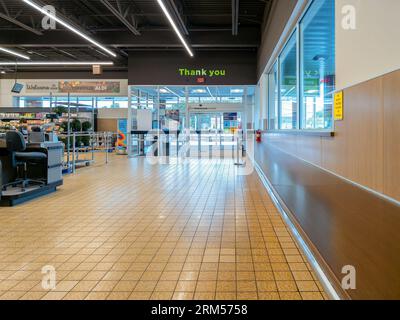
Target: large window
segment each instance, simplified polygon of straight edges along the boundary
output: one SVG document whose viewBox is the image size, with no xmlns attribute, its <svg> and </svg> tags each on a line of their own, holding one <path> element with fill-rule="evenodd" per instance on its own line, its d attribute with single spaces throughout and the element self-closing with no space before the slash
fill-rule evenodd
<svg viewBox="0 0 400 320">
<path fill-rule="evenodd" d="M 314 0 L 299 22 L 293 34 L 278 57 L 277 61 L 272 69 L 268 74 L 268 130 L 274 130 L 278 129 L 287 130 L 301 129 L 310 130 L 323 130 L 332 128 L 332 98 L 335 87 L 335 0 Z"/>
<path fill-rule="evenodd" d="M 49 96 L 41 97 L 42 96 L 32 97 L 21 97 L 13 97 L 13 107 L 30 108 L 28 107 L 49 108 L 50 106 L 50 101 L 52 107 L 59 106 L 68 106 L 68 100 L 71 104 L 71 106 L 85 107 L 90 108 L 93 106 L 97 106 L 97 108 L 128 108 L 128 97 L 89 97 L 91 96 L 84 97 L 70 96 L 69 100 L 67 96 L 54 96 L 50 98 Z"/>
<path fill-rule="evenodd" d="M 313 3 L 303 18 L 300 23 L 301 55 L 301 68 L 302 82 L 301 127 L 304 129 L 327 129 L 332 127 L 332 95 L 335 88 L 335 20 L 334 0 L 318 0 Z"/>
<path fill-rule="evenodd" d="M 297 47 L 296 34 L 294 34 L 288 42 L 281 55 L 280 62 L 280 100 L 279 129 L 297 129 L 297 88 L 298 84 L 297 73 Z"/>
</svg>

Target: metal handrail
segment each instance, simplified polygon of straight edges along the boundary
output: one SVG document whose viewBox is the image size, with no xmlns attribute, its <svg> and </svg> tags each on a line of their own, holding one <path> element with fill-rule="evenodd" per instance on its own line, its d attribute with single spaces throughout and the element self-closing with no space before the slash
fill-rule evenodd
<svg viewBox="0 0 400 320">
<path fill-rule="evenodd" d="M 69 168 L 71 163 L 70 158 L 70 153 L 72 150 L 72 172 L 75 173 L 76 171 L 76 164 L 77 156 L 83 148 L 76 147 L 76 137 L 91 137 L 90 145 L 84 150 L 91 150 L 91 160 L 87 160 L 86 162 L 94 162 L 94 152 L 105 152 L 106 156 L 105 159 L 105 163 L 108 164 L 109 162 L 109 151 L 111 147 L 111 143 L 112 137 L 117 136 L 117 133 L 113 132 L 95 132 L 90 131 L 88 132 L 81 132 L 63 133 L 57 134 L 61 138 L 66 138 L 67 140 L 66 146 L 67 154 L 67 160 L 66 167 Z M 103 141 L 103 148 L 95 150 L 95 145 L 94 141 L 98 142 L 101 138 Z M 70 140 L 72 137 L 72 149 L 71 151 Z"/>
</svg>

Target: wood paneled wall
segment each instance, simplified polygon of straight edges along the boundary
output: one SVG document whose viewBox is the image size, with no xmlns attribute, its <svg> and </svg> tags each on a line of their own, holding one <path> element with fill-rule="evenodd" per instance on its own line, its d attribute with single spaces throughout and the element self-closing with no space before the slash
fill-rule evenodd
<svg viewBox="0 0 400 320">
<path fill-rule="evenodd" d="M 287 152 L 362 185 L 400 201 L 400 70 L 344 90 L 344 120 L 335 122 L 335 137 L 327 137 L 269 133 L 265 134 L 265 141 Z"/>
</svg>

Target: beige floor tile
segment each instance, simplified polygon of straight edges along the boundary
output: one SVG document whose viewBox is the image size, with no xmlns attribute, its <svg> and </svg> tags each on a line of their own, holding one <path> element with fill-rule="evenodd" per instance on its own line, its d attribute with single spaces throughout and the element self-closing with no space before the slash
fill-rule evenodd
<svg viewBox="0 0 400 320">
<path fill-rule="evenodd" d="M 194 298 L 192 299 L 197 300 L 214 300 L 215 298 L 215 292 L 195 292 Z"/>
<path fill-rule="evenodd" d="M 14 208 L 1 208 L 0 223 L 3 235 L 0 239 L 0 297 L 20 299 L 195 299 L 325 299 L 322 287 L 267 193 L 256 173 L 238 178 L 231 160 L 189 160 L 185 167 L 178 165 L 150 165 L 143 159 L 129 159 L 110 155 L 110 164 L 79 169 L 78 174 L 65 176 L 64 185 L 54 194 L 28 202 Z M 41 270 L 44 265 L 53 265 L 58 273 L 56 290 L 46 291 L 40 286 L 43 276 Z M 82 210 L 76 211 L 76 204 L 82 205 Z"/>
<path fill-rule="evenodd" d="M 198 281 L 197 284 L 196 289 L 196 293 L 199 292 L 214 292 L 216 289 L 216 285 L 217 281 Z"/>
<path fill-rule="evenodd" d="M 22 291 L 6 291 L 8 292 L 4 292 L 0 297 L 0 300 L 17 300 L 21 298 L 24 294 L 24 292 Z"/>
<path fill-rule="evenodd" d="M 276 286 L 277 284 L 278 291 L 283 292 L 295 292 L 299 291 L 297 289 L 296 283 L 293 281 L 276 281 Z"/>
<path fill-rule="evenodd" d="M 161 291 L 159 292 L 153 292 L 150 298 L 152 300 L 171 300 L 173 295 L 173 291 L 165 291 L 161 292 Z"/>
<path fill-rule="evenodd" d="M 157 281 L 141 281 L 143 280 L 139 281 L 138 282 L 134 290 L 134 291 L 141 292 L 153 292 L 155 287 L 156 287 L 157 283 Z"/>
<path fill-rule="evenodd" d="M 46 292 L 40 291 L 42 292 L 38 292 L 30 291 L 30 292 L 23 293 L 25 294 L 19 299 L 22 300 L 40 300 L 45 294 L 46 296 Z"/>
<path fill-rule="evenodd" d="M 175 289 L 177 282 L 178 281 L 159 281 L 156 286 L 154 290 L 156 292 L 173 292 Z"/>
<path fill-rule="evenodd" d="M 277 290 L 277 286 L 275 281 L 258 281 L 256 282 L 257 286 L 257 290 L 263 292 L 276 292 Z"/>
<path fill-rule="evenodd" d="M 14 291 L 25 291 L 25 292 L 29 291 L 34 287 L 38 285 L 40 283 L 37 281 L 22 281 L 20 282 L 11 289 Z"/>
<path fill-rule="evenodd" d="M 146 292 L 132 292 L 130 296 L 127 298 L 130 300 L 149 300 L 151 296 L 152 292 L 150 291 Z"/>
<path fill-rule="evenodd" d="M 78 283 L 78 281 L 68 281 L 62 280 L 64 281 L 57 282 L 54 290 L 52 291 L 57 291 L 66 292 L 71 291 Z"/>
<path fill-rule="evenodd" d="M 217 285 L 216 290 L 218 292 L 236 292 L 236 281 L 217 281 Z"/>
<path fill-rule="evenodd" d="M 180 273 L 179 280 L 190 281 L 194 281 L 198 279 L 199 272 L 197 271 L 184 271 Z"/>
<path fill-rule="evenodd" d="M 240 300 L 258 300 L 258 296 L 257 292 L 237 292 L 237 299 Z"/>
<path fill-rule="evenodd" d="M 64 296 L 69 292 L 54 291 L 50 291 L 52 292 L 49 292 L 42 297 L 41 300 L 60 300 L 64 298 Z"/>
<path fill-rule="evenodd" d="M 280 299 L 283 300 L 302 300 L 300 293 L 296 292 L 279 292 Z"/>
<path fill-rule="evenodd" d="M 196 288 L 197 282 L 198 281 L 191 281 L 182 280 L 178 281 L 176 286 L 175 291 L 182 292 L 194 292 Z"/>
<path fill-rule="evenodd" d="M 70 292 L 66 294 L 63 298 L 63 300 L 83 300 L 88 296 L 89 292 L 79 291 L 81 292 Z"/>
<path fill-rule="evenodd" d="M 237 281 L 237 291 L 244 292 L 252 292 L 257 290 L 256 283 L 255 281 Z"/>
<path fill-rule="evenodd" d="M 296 281 L 296 284 L 300 292 L 317 292 L 320 290 L 314 281 Z"/>
<path fill-rule="evenodd" d="M 236 300 L 237 298 L 236 291 L 234 292 L 218 292 L 217 290 L 215 298 L 217 300 Z"/>
<path fill-rule="evenodd" d="M 105 281 L 101 280 L 103 281 L 99 281 L 96 285 L 92 290 L 92 291 L 97 292 L 108 292 L 112 291 L 115 286 L 117 285 L 118 281 Z"/>
<path fill-rule="evenodd" d="M 194 292 L 180 292 L 176 291 L 178 292 L 174 292 L 172 299 L 173 300 L 192 300 L 194 295 Z"/>
<path fill-rule="evenodd" d="M 107 296 L 107 300 L 127 300 L 131 294 L 131 292 L 112 292 Z"/>
<path fill-rule="evenodd" d="M 106 300 L 106 299 L 110 293 L 111 292 L 91 292 L 86 296 L 85 300 Z"/>
<path fill-rule="evenodd" d="M 280 296 L 279 296 L 278 292 L 258 292 L 258 299 L 261 300 L 280 300 Z"/>
<path fill-rule="evenodd" d="M 213 281 L 217 280 L 218 271 L 200 271 L 198 279 L 200 281 Z"/>
<path fill-rule="evenodd" d="M 113 289 L 113 291 L 120 292 L 132 292 L 134 289 L 137 283 L 137 281 L 119 281 Z"/>
<path fill-rule="evenodd" d="M 82 280 L 84 281 L 79 281 L 72 289 L 73 292 L 80 292 L 78 291 L 86 292 L 90 291 L 97 285 L 98 281 L 94 280 Z"/>
<path fill-rule="evenodd" d="M 324 300 L 324 297 L 320 294 L 322 293 L 316 292 L 302 292 L 300 293 L 303 300 Z"/>
</svg>

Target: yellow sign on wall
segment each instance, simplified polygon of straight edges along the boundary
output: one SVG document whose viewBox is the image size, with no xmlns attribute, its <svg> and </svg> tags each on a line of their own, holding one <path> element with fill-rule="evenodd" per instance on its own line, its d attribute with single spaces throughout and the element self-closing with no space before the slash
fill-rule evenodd
<svg viewBox="0 0 400 320">
<path fill-rule="evenodd" d="M 343 120 L 344 117 L 343 112 L 343 91 L 341 91 L 334 94 L 334 120 L 339 121 Z"/>
</svg>

